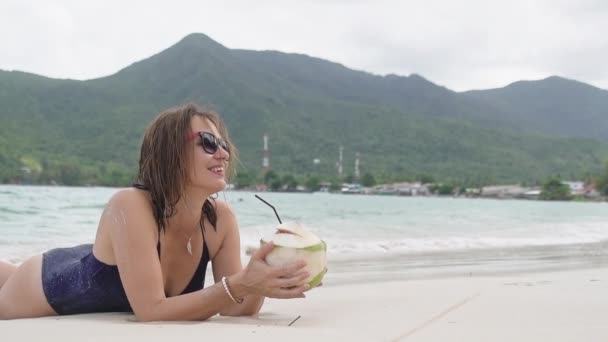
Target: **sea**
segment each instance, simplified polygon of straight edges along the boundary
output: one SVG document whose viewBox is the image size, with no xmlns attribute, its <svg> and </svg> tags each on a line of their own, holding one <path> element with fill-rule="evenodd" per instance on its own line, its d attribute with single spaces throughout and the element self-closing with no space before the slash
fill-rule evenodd
<svg viewBox="0 0 608 342">
<path fill-rule="evenodd" d="M 608 267 L 608 202 L 557 202 L 522 200 L 503 200 L 438 197 L 410 197 L 316 193 L 257 193 L 231 190 L 219 193 L 219 197 L 229 203 L 236 213 L 240 229 L 243 263 L 248 261 L 247 250 L 259 246 L 260 238 L 271 235 L 279 223 L 273 210 L 254 196 L 258 195 L 274 206 L 282 222 L 299 222 L 325 241 L 328 247 L 328 283 L 435 277 L 491 275 L 512 272 L 540 272 L 552 270 Z M 30 256 L 54 248 L 93 242 L 99 218 L 108 200 L 119 188 L 0 185 L 0 259 L 18 264 Z"/>
</svg>

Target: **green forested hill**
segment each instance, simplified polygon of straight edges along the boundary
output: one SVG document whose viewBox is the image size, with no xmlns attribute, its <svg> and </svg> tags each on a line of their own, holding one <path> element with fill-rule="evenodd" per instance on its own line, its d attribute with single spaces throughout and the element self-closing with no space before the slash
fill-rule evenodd
<svg viewBox="0 0 608 342">
<path fill-rule="evenodd" d="M 145 124 L 164 108 L 190 101 L 210 106 L 222 114 L 241 153 L 241 170 L 252 175 L 259 173 L 263 132 L 270 134 L 271 168 L 280 174 L 335 176 L 339 145 L 343 145 L 345 173 L 352 172 L 355 152 L 361 153 L 361 171 L 370 173 L 380 180 L 409 179 L 425 173 L 441 180 L 464 181 L 471 184 L 520 181 L 532 182 L 557 174 L 570 178 L 598 170 L 608 157 L 608 144 L 600 133 L 607 124 L 608 92 L 569 80 L 554 78 L 536 82 L 516 83 L 503 89 L 458 93 L 436 85 L 420 76 L 379 76 L 352 70 L 338 64 L 307 56 L 270 51 L 250 51 L 229 49 L 201 34 L 193 34 L 159 54 L 129 66 L 110 76 L 87 81 L 57 80 L 20 72 L 0 72 L 0 180 L 6 182 L 22 177 L 21 167 L 26 166 L 40 173 L 39 181 L 105 184 L 127 183 L 136 166 L 139 144 Z M 320 158 L 321 164 L 313 165 L 313 158 Z M 564 86 L 551 86 L 554 81 Z"/>
<path fill-rule="evenodd" d="M 569 137 L 592 138 L 608 142 L 608 91 L 575 81 L 553 76 L 539 81 L 518 81 L 504 88 L 480 91 L 471 91 L 463 94 L 473 99 L 492 104 L 508 115 L 502 118 L 494 115 L 493 119 L 500 121 L 517 122 L 520 126 L 541 131 L 548 134 Z M 497 112 L 488 112 L 490 117 Z"/>
</svg>

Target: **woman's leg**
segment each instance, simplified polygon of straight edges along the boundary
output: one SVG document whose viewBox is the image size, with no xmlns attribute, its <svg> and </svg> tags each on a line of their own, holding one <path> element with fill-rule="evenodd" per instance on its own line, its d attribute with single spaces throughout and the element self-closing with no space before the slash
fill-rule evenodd
<svg viewBox="0 0 608 342">
<path fill-rule="evenodd" d="M 6 262 L 0 261 L 0 287 L 1 289 L 3 285 L 8 279 L 15 271 L 17 268 L 17 266 L 11 264 Z"/>
<path fill-rule="evenodd" d="M 51 316 L 56 314 L 48 303 L 42 287 L 42 254 L 29 259 L 19 266 L 6 281 L 0 290 L 0 319 L 9 319 Z"/>
</svg>

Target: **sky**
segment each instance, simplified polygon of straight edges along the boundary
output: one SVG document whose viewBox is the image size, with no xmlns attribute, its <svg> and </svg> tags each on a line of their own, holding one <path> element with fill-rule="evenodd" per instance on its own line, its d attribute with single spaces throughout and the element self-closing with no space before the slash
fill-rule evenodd
<svg viewBox="0 0 608 342">
<path fill-rule="evenodd" d="M 437 0 L 239 0 L 232 1 L 178 0 L 159 2 L 132 0 L 83 1 L 79 0 L 1 0 L 0 5 L 0 69 L 25 71 L 55 78 L 89 79 L 110 75 L 135 62 L 151 56 L 171 46 L 190 33 L 203 33 L 229 48 L 256 50 L 273 50 L 305 54 L 343 64 L 347 67 L 380 75 L 393 74 L 403 75 L 418 74 L 437 84 L 459 91 L 502 87 L 519 80 L 534 80 L 556 75 L 581 81 L 608 90 L 608 0 L 463 0 L 459 1 Z"/>
</svg>

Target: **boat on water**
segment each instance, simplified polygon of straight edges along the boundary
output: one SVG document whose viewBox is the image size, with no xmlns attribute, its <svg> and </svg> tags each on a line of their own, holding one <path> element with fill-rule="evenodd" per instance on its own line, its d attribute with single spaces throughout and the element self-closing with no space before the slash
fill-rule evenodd
<svg viewBox="0 0 608 342">
<path fill-rule="evenodd" d="M 359 184 L 350 184 L 346 183 L 342 185 L 341 193 L 346 194 L 361 194 L 363 191 L 363 187 Z"/>
</svg>

